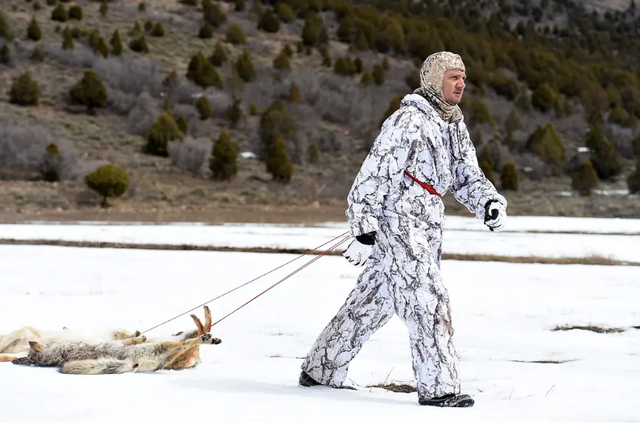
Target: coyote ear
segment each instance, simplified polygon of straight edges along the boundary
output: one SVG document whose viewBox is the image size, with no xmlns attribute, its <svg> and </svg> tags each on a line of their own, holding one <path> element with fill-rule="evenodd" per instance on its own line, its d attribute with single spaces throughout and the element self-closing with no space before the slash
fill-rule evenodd
<svg viewBox="0 0 640 423">
<path fill-rule="evenodd" d="M 31 350 L 35 352 L 40 352 L 44 350 L 44 348 L 42 345 L 35 341 L 29 341 L 29 345 Z"/>
</svg>

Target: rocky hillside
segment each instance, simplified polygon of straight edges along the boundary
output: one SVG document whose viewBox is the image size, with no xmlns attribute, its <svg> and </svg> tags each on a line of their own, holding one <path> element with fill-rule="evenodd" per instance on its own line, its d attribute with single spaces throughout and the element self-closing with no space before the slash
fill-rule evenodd
<svg viewBox="0 0 640 423">
<path fill-rule="evenodd" d="M 208 215 L 222 209 L 298 208 L 303 213 L 329 207 L 339 219 L 348 189 L 382 122 L 396 108 L 400 98 L 418 86 L 417 70 L 428 53 L 444 49 L 460 53 L 467 64 L 468 83 L 462 106 L 484 171 L 509 200 L 511 214 L 541 214 L 640 217 L 639 182 L 640 130 L 640 14 L 633 3 L 595 2 L 594 10 L 567 0 L 464 1 L 346 0 L 215 1 L 211 0 L 86 1 L 20 0 L 0 4 L 0 123 L 0 216 L 92 213 L 107 204 L 113 212 Z M 448 195 L 445 199 L 450 213 L 468 213 Z"/>
</svg>

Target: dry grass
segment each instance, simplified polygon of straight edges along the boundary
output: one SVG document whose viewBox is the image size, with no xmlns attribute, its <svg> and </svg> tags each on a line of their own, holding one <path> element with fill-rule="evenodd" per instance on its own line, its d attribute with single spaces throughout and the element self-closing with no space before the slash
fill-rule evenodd
<svg viewBox="0 0 640 423">
<path fill-rule="evenodd" d="M 25 240 L 11 239 L 0 239 L 0 245 L 38 245 L 72 247 L 128 249 L 161 250 L 217 251 L 222 252 L 252 252 L 282 254 L 305 254 L 314 255 L 323 254 L 324 250 L 309 252 L 309 250 L 292 248 L 242 247 L 207 246 L 183 244 L 152 244 L 107 242 L 75 241 L 36 239 Z M 582 260 L 574 257 L 570 262 L 562 259 L 555 261 L 548 259 L 541 260 L 540 258 L 522 257 L 493 256 L 456 254 L 454 260 L 467 261 L 491 261 L 529 264 L 533 263 L 556 264 L 623 265 L 640 266 L 640 263 L 607 261 L 603 263 L 595 263 L 588 259 Z M 573 326 L 575 327 L 557 327 L 552 330 L 584 329 L 598 331 L 590 327 Z M 324 255 L 340 255 L 342 251 L 332 251 Z M 443 260 L 451 260 L 448 256 L 443 254 Z"/>
<path fill-rule="evenodd" d="M 596 265 L 617 266 L 621 265 L 636 266 L 640 266 L 640 262 L 631 262 L 612 259 L 596 255 L 592 255 L 587 257 L 561 257 L 557 258 L 553 257 L 525 256 L 527 257 L 517 256 L 504 256 L 476 254 L 449 254 L 445 253 L 442 258 L 445 260 L 477 261 L 495 261 L 513 263 L 540 264 L 581 265 Z"/>
<path fill-rule="evenodd" d="M 389 384 L 381 384 L 366 386 L 369 388 L 380 388 L 385 389 L 392 392 L 401 393 L 412 393 L 416 392 L 416 388 L 410 385 L 404 384 L 396 384 L 393 383 Z"/>
<path fill-rule="evenodd" d="M 577 360 L 510 360 L 508 361 L 515 362 L 523 363 L 538 364 L 561 364 L 569 362 L 576 361 Z"/>
<path fill-rule="evenodd" d="M 603 327 L 588 325 L 590 326 L 568 326 L 557 326 L 551 331 L 557 331 L 580 330 L 585 330 L 594 332 L 599 333 L 617 333 L 624 332 L 626 329 L 618 328 L 601 328 Z"/>
</svg>

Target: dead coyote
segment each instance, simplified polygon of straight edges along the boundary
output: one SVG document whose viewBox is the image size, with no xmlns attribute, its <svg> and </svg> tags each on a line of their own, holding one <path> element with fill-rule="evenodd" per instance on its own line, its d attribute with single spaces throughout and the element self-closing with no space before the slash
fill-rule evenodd
<svg viewBox="0 0 640 423">
<path fill-rule="evenodd" d="M 199 344 L 219 344 L 222 340 L 211 337 L 211 314 L 209 308 L 205 306 L 205 325 L 196 315 L 191 315 L 198 329 L 173 334 L 167 339 L 148 339 L 138 331 L 133 334 L 125 330 L 117 329 L 106 334 L 89 337 L 81 336 L 70 331 L 46 332 L 27 327 L 0 337 L 0 361 L 11 361 L 15 364 L 42 366 L 59 366 L 62 373 L 77 374 L 107 374 L 131 372 L 145 372 L 163 369 L 181 369 L 193 367 L 200 363 Z"/>
</svg>

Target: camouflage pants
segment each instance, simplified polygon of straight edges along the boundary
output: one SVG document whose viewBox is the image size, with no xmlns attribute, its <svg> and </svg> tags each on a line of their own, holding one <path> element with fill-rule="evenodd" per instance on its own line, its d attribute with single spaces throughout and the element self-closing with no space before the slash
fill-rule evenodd
<svg viewBox="0 0 640 423">
<path fill-rule="evenodd" d="M 393 215 L 381 222 L 372 254 L 354 288 L 338 312 L 318 337 L 302 365 L 302 369 L 319 383 L 335 387 L 341 386 L 346 379 L 349 365 L 370 336 L 397 314 L 408 327 L 414 374 L 417 382 L 417 390 L 419 398 L 430 398 L 452 393 L 460 393 L 457 358 L 452 339 L 453 333 L 448 293 L 440 278 L 440 266 L 442 225 L 415 221 Z"/>
</svg>

